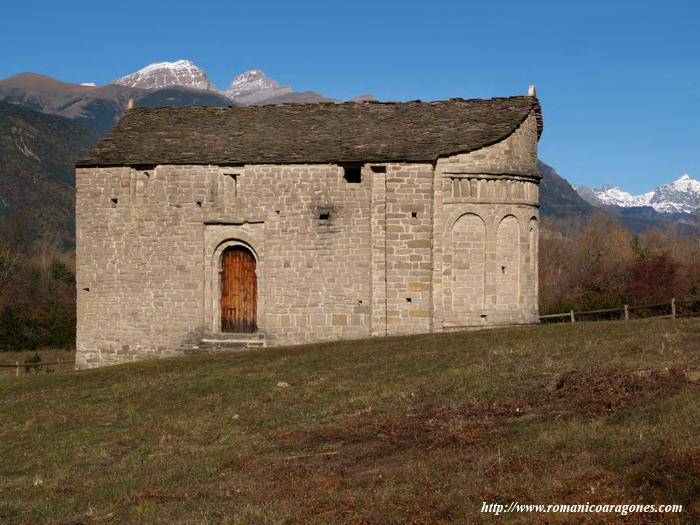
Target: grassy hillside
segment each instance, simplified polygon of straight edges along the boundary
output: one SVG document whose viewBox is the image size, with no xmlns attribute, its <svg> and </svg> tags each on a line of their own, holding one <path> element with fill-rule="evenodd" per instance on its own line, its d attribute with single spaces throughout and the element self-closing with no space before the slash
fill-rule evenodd
<svg viewBox="0 0 700 525">
<path fill-rule="evenodd" d="M 700 521 L 700 387 L 681 371 L 700 368 L 700 322 L 696 320 L 661 320 L 537 326 L 467 333 L 369 340 L 266 350 L 244 354 L 177 358 L 81 372 L 59 372 L 28 378 L 0 378 L 0 522 L 5 523 L 426 523 L 537 522 L 560 523 L 696 523 Z M 511 502 L 529 503 L 684 504 L 683 514 L 621 516 L 560 514 L 494 516 L 480 513 L 482 502 Z"/>
</svg>

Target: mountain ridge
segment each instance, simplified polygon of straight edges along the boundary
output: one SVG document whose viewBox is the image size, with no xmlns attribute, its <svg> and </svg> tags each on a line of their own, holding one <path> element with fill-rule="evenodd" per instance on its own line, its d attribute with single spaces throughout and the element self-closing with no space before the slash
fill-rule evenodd
<svg viewBox="0 0 700 525">
<path fill-rule="evenodd" d="M 700 207 L 700 181 L 694 179 L 686 173 L 671 182 L 661 185 L 646 193 L 635 195 L 625 191 L 618 187 L 608 184 L 593 188 L 583 185 L 573 187 L 578 194 L 591 205 L 601 208 L 611 207 L 628 208 L 649 207 L 661 214 L 692 214 L 697 212 Z"/>
<path fill-rule="evenodd" d="M 210 106 L 217 107 L 287 103 L 341 102 L 310 90 L 299 92 L 268 77 L 259 69 L 250 70 L 235 77 L 226 91 L 219 90 L 209 80 L 205 72 L 190 61 L 180 60 L 175 62 L 164 62 L 151 64 L 134 73 L 119 78 L 108 84 L 98 86 L 91 83 L 70 83 L 37 73 L 25 72 L 0 80 L 0 101 L 16 104 L 45 113 L 65 117 L 103 134 L 110 130 L 127 108 L 129 100 L 133 99 L 137 105 L 146 107 L 163 106 L 179 107 L 184 106 Z M 365 94 L 354 97 L 350 101 L 376 100 L 372 95 Z"/>
<path fill-rule="evenodd" d="M 261 70 L 253 69 L 245 72 L 235 77 L 224 93 L 226 96 L 243 104 L 254 104 L 266 99 L 283 96 L 293 92 L 291 86 L 281 85 L 276 81 L 267 77 Z"/>
<path fill-rule="evenodd" d="M 138 71 L 114 80 L 113 84 L 122 85 L 144 89 L 159 89 L 174 86 L 188 87 L 196 89 L 211 90 L 216 90 L 204 71 L 188 60 L 179 60 L 175 62 L 167 62 L 153 63 Z"/>
<path fill-rule="evenodd" d="M 57 241 L 62 247 L 71 248 L 74 244 L 75 162 L 95 145 L 99 138 L 98 133 L 63 117 L 43 113 L 15 104 L 0 102 L 0 216 L 14 224 L 13 228 L 22 230 L 13 233 L 21 237 L 30 237 L 34 234 Z"/>
<path fill-rule="evenodd" d="M 101 86 L 87 86 L 69 83 L 44 75 L 33 73 L 22 73 L 0 80 L 0 101 L 16 104 L 38 111 L 67 118 L 103 134 L 110 130 L 126 109 L 130 99 L 135 100 L 137 104 L 148 107 L 157 106 L 211 106 L 224 107 L 237 104 L 226 97 L 211 91 L 177 86 L 173 86 L 150 90 L 114 84 L 108 84 Z"/>
<path fill-rule="evenodd" d="M 220 94 L 241 105 L 254 105 L 293 102 L 338 102 L 338 99 L 330 98 L 312 91 L 295 92 L 291 86 L 279 84 L 276 80 L 269 78 L 261 69 L 254 69 L 248 70 L 236 76 L 224 91 L 219 89 L 210 82 L 204 70 L 195 65 L 192 61 L 182 59 L 174 62 L 162 62 L 150 64 L 135 72 L 113 81 L 113 83 L 122 84 L 141 89 L 154 89 L 177 86 L 208 90 Z M 375 98 L 370 95 L 359 95 L 364 100 Z"/>
</svg>

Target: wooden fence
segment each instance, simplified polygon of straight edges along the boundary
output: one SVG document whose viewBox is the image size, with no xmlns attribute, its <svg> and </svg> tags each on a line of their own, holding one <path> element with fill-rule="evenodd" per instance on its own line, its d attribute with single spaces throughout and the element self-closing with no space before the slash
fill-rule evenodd
<svg viewBox="0 0 700 525">
<path fill-rule="evenodd" d="M 673 298 L 669 302 L 641 305 L 630 306 L 626 304 L 615 308 L 575 312 L 574 310 L 564 313 L 551 314 L 539 316 L 539 320 L 558 319 L 573 323 L 582 317 L 589 316 L 596 316 L 598 320 L 623 320 L 627 321 L 632 317 L 640 319 L 652 319 L 675 318 L 696 316 L 700 316 L 700 297 L 693 297 L 680 300 Z M 667 312 L 662 315 L 643 315 L 641 312 L 650 311 L 655 311 L 664 310 Z M 637 314 L 630 314 L 633 312 L 640 312 Z"/>
<path fill-rule="evenodd" d="M 49 366 L 70 366 L 72 370 L 75 366 L 75 360 L 67 360 L 63 361 L 59 359 L 55 362 L 23 362 L 21 363 L 18 361 L 13 364 L 0 364 L 0 368 L 10 369 L 14 369 L 14 375 L 18 378 L 23 368 L 25 373 L 25 374 L 34 373 L 38 373 L 42 371 L 49 372 L 54 372 Z"/>
</svg>

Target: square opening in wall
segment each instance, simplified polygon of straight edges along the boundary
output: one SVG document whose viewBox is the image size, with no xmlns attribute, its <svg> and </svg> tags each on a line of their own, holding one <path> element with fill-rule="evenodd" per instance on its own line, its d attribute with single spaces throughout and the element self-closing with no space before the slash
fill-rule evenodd
<svg viewBox="0 0 700 525">
<path fill-rule="evenodd" d="M 330 216 L 330 212 L 322 212 L 324 213 L 320 213 L 319 218 L 321 220 L 329 220 Z"/>
<path fill-rule="evenodd" d="M 348 183 L 357 184 L 361 183 L 362 179 L 361 168 L 362 167 L 358 165 L 356 166 L 343 166 L 344 172 L 344 178 Z"/>
<path fill-rule="evenodd" d="M 417 212 L 411 212 L 411 217 L 415 219 L 416 217 L 417 219 Z"/>
<path fill-rule="evenodd" d="M 112 207 L 116 207 L 117 203 L 118 205 L 118 200 L 117 198 L 113 198 L 112 197 L 111 202 Z"/>
</svg>

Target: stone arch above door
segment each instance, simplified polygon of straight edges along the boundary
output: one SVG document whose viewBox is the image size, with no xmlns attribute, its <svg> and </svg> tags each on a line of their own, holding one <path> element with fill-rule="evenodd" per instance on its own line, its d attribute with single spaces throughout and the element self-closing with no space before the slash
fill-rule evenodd
<svg viewBox="0 0 700 525">
<path fill-rule="evenodd" d="M 221 291 L 221 275 L 220 275 L 222 256 L 227 249 L 238 247 L 249 251 L 255 261 L 255 273 L 257 280 L 256 314 L 258 331 L 264 331 L 265 324 L 264 277 L 265 267 L 263 235 L 264 231 L 264 223 L 248 224 L 241 225 L 211 224 L 205 224 L 204 247 L 205 268 L 204 275 L 205 284 L 204 289 L 204 315 L 203 324 L 205 334 L 222 334 Z"/>
</svg>

